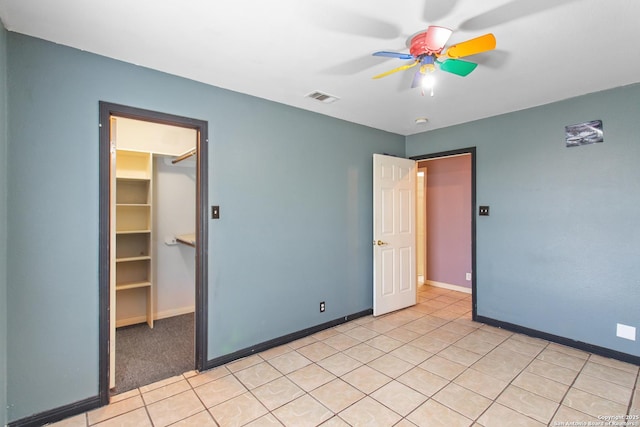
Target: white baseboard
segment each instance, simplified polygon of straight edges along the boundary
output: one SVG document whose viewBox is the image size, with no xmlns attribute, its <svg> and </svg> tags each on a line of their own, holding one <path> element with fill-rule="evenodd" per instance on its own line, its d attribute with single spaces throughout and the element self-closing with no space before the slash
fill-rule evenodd
<svg viewBox="0 0 640 427">
<path fill-rule="evenodd" d="M 159 320 L 180 315 L 191 313 L 195 312 L 195 306 L 189 306 L 173 309 L 167 310 L 160 312 L 155 313 L 154 320 Z M 146 316 L 138 316 L 122 319 L 116 320 L 116 328 L 126 326 L 142 323 L 146 323 L 147 319 Z"/>
<path fill-rule="evenodd" d="M 189 306 L 167 310 L 161 312 L 157 312 L 154 317 L 155 320 L 158 320 L 166 318 L 195 312 L 195 306 Z"/>
<path fill-rule="evenodd" d="M 142 323 L 146 323 L 146 316 L 140 316 L 136 317 L 132 317 L 123 319 L 116 320 L 116 328 Z"/>
<path fill-rule="evenodd" d="M 457 285 L 456 285 L 440 282 L 428 280 L 425 283 L 432 286 L 456 291 L 470 294 L 472 293 L 472 289 Z"/>
</svg>

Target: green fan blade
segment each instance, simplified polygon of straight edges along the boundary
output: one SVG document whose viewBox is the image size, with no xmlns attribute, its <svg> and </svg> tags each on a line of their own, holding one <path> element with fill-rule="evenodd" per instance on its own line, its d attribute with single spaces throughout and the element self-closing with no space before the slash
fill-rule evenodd
<svg viewBox="0 0 640 427">
<path fill-rule="evenodd" d="M 472 72 L 477 66 L 477 64 L 470 62 L 462 60 L 453 59 L 449 59 L 440 64 L 440 68 L 441 70 L 461 76 L 466 76 Z"/>
</svg>

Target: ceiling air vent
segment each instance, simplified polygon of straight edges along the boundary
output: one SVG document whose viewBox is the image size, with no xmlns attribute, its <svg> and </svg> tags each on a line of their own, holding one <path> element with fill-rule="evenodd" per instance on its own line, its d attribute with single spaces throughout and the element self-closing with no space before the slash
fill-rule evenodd
<svg viewBox="0 0 640 427">
<path fill-rule="evenodd" d="M 338 100 L 339 98 L 319 91 L 315 91 L 306 95 L 306 97 L 319 101 L 326 104 L 331 103 L 332 103 Z"/>
</svg>

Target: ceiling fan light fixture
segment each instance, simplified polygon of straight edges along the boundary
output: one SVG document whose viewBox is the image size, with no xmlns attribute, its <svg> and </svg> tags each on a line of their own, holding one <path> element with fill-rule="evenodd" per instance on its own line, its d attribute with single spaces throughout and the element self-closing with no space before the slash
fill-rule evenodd
<svg viewBox="0 0 640 427">
<path fill-rule="evenodd" d="M 430 91 L 430 96 L 433 97 L 434 95 L 435 78 L 434 78 L 433 74 L 429 73 L 425 73 L 422 77 L 420 85 L 421 85 L 422 92 L 423 96 L 425 91 Z"/>
<path fill-rule="evenodd" d="M 424 89 L 430 89 L 432 90 L 435 84 L 435 79 L 433 75 L 433 74 L 428 73 L 428 74 L 423 75 L 421 82 L 421 87 Z"/>
</svg>

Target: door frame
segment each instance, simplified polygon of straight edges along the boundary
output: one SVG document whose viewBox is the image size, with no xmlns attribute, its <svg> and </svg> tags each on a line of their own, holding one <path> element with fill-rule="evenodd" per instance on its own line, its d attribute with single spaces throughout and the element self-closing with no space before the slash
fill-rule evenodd
<svg viewBox="0 0 640 427">
<path fill-rule="evenodd" d="M 208 281 L 208 208 L 208 122 L 201 120 L 111 103 L 100 101 L 99 106 L 99 273 L 99 398 L 102 405 L 109 404 L 109 374 L 110 294 L 110 190 L 111 183 L 110 170 L 111 157 L 110 117 L 114 116 L 186 128 L 195 129 L 197 133 L 196 158 L 196 240 L 195 305 L 195 369 L 203 371 L 207 357 Z"/>
<path fill-rule="evenodd" d="M 426 284 L 427 268 L 427 261 L 428 257 L 426 241 L 427 237 L 428 225 L 426 212 L 427 184 L 427 167 L 425 166 L 420 167 L 420 162 L 417 160 L 416 165 L 417 177 L 421 171 L 424 170 L 423 187 L 422 191 L 423 217 L 422 226 L 424 230 L 424 250 L 422 263 L 423 271 L 423 284 Z M 418 235 L 418 214 L 416 213 L 416 237 Z M 418 211 L 418 191 L 416 191 L 416 212 Z M 418 270 L 419 261 L 417 259 L 416 264 L 416 276 L 419 277 Z M 416 256 L 418 253 L 418 243 L 416 243 Z M 416 183 L 418 183 L 417 179 Z M 417 189 L 418 185 L 416 185 Z"/>
<path fill-rule="evenodd" d="M 459 149 L 452 150 L 409 157 L 409 158 L 417 161 L 428 160 L 453 156 L 464 154 L 471 154 L 471 243 L 472 280 L 472 320 L 477 321 L 477 284 L 476 261 L 476 199 L 476 147 L 468 147 Z"/>
</svg>

